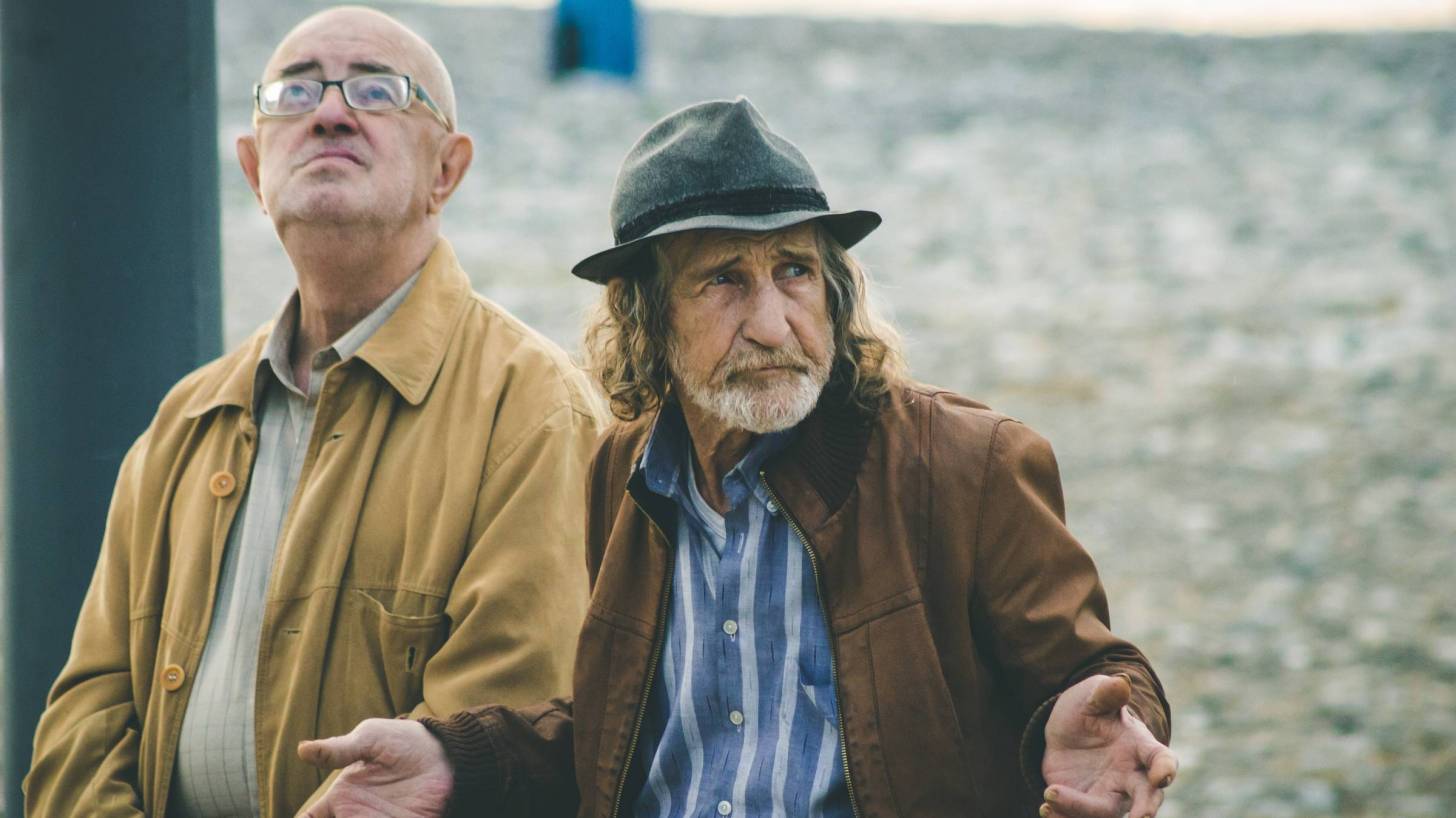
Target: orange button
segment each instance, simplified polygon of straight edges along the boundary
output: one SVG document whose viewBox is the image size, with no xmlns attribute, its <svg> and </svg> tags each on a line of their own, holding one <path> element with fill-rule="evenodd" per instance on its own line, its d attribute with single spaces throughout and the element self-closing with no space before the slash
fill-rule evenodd
<svg viewBox="0 0 1456 818">
<path fill-rule="evenodd" d="M 214 474 L 210 480 L 209 487 L 212 493 L 218 497 L 225 497 L 231 494 L 236 486 L 236 480 L 232 474 L 226 471 L 221 471 Z"/>
<path fill-rule="evenodd" d="M 162 685 L 164 689 L 170 692 L 178 690 L 183 684 L 186 674 L 181 666 L 174 664 L 169 664 L 162 670 Z"/>
</svg>

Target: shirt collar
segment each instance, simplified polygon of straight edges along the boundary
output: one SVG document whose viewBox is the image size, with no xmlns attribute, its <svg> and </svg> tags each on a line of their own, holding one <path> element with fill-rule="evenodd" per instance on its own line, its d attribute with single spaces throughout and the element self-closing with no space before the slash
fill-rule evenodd
<svg viewBox="0 0 1456 818">
<path fill-rule="evenodd" d="M 418 284 L 399 306 L 397 312 L 355 352 L 355 356 L 372 366 L 411 405 L 421 405 L 439 375 L 452 337 L 469 305 L 477 299 L 448 242 L 440 238 L 420 273 Z M 261 327 L 238 349 L 197 372 L 192 396 L 183 406 L 184 417 L 195 418 L 224 406 L 247 408 L 254 406 L 259 362 L 270 331 Z"/>
<path fill-rule="evenodd" d="M 300 302 L 299 292 L 295 289 L 277 315 L 264 346 L 264 350 L 258 364 L 258 377 L 262 378 L 269 370 L 277 380 L 291 389 L 297 389 L 291 367 L 291 349 L 299 318 Z M 416 271 L 372 311 L 317 355 L 331 353 L 340 361 L 347 361 L 390 319 L 414 288 L 420 277 L 420 271 Z M 255 383 L 255 402 L 262 392 Z"/>
<path fill-rule="evenodd" d="M 673 400 L 662 407 L 644 450 L 640 464 L 647 487 L 655 493 L 676 501 L 679 505 L 690 506 L 687 481 L 692 479 L 692 463 L 693 451 L 689 434 L 680 406 Z M 757 436 L 743 457 L 723 478 L 723 488 L 731 508 L 735 508 L 751 494 L 763 502 L 768 501 L 767 493 L 758 477 L 759 470 L 767 460 L 792 442 L 796 428 Z"/>
</svg>

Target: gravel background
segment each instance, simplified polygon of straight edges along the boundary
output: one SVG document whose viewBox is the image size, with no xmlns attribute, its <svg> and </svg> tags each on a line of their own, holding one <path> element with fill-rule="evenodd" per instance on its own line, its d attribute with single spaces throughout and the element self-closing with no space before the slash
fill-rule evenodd
<svg viewBox="0 0 1456 818">
<path fill-rule="evenodd" d="M 1162 816 L 1456 816 L 1456 354 L 1456 34 L 1442 32 L 1235 39 L 1146 33 L 656 14 L 643 19 L 644 73 L 636 87 L 590 77 L 555 86 L 545 80 L 547 16 L 539 12 L 385 4 L 435 44 L 454 71 L 464 128 L 477 138 L 477 162 L 447 213 L 446 230 L 479 289 L 572 349 L 594 289 L 567 275 L 570 264 L 610 241 L 605 209 L 618 162 L 636 136 L 660 115 L 698 99 L 745 94 L 813 160 L 835 205 L 878 208 L 887 222 L 858 252 L 878 282 L 878 296 L 908 336 L 916 376 L 975 396 L 1026 421 L 1054 441 L 1061 461 L 1072 526 L 1097 558 L 1111 597 L 1114 625 L 1147 651 L 1169 688 L 1183 771 Z M 293 273 L 235 168 L 231 141 L 248 127 L 248 91 L 275 41 L 315 4 L 266 0 L 218 5 L 226 336 L 234 344 L 277 309 Z"/>
</svg>

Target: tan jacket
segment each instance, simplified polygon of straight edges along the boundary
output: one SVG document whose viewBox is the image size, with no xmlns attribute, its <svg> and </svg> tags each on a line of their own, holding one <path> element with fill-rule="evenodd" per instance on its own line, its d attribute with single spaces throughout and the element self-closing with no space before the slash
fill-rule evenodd
<svg viewBox="0 0 1456 818">
<path fill-rule="evenodd" d="M 811 555 L 815 578 L 828 619 L 849 796 L 856 818 L 1035 818 L 1040 800 L 1044 724 L 1058 693 L 1091 674 L 1126 674 L 1133 686 L 1133 708 L 1162 742 L 1170 735 L 1170 711 L 1160 683 L 1143 653 L 1109 631 L 1107 601 L 1091 558 L 1065 527 L 1058 469 L 1049 444 L 1028 427 L 946 390 L 907 385 L 868 422 L 828 397 L 800 427 L 795 443 L 769 460 L 761 475 Z M 588 493 L 588 561 L 594 591 L 576 655 L 575 697 L 528 708 L 482 707 L 425 723 L 442 741 L 457 770 L 450 815 L 609 818 L 627 815 L 649 759 L 635 758 L 645 708 L 659 663 L 675 552 L 673 502 L 647 490 L 639 465 L 656 413 L 610 431 L 594 459 Z"/>
<path fill-rule="evenodd" d="M 261 816 L 289 816 L 321 786 L 322 774 L 297 759 L 294 747 L 304 738 L 345 733 L 364 717 L 451 712 L 482 701 L 526 703 L 569 692 L 573 647 L 586 605 L 583 496 L 588 460 L 606 416 L 588 381 L 557 347 L 472 291 L 448 244 L 442 239 L 405 302 L 353 357 L 327 371 L 296 494 L 280 535 L 269 583 L 257 669 L 256 748 Z M 256 452 L 253 390 L 266 327 L 232 353 L 195 371 L 174 387 L 121 466 L 97 566 L 80 615 L 69 660 L 55 684 L 37 730 L 33 765 L 25 783 L 27 816 L 164 814 L 182 718 L 213 610 L 222 551 Z"/>
</svg>

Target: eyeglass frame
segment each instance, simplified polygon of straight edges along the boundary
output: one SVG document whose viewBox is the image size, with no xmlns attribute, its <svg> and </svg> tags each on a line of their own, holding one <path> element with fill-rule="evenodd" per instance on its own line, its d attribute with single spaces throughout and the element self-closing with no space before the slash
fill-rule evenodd
<svg viewBox="0 0 1456 818">
<path fill-rule="evenodd" d="M 335 80 L 320 80 L 296 77 L 273 80 L 267 83 L 254 83 L 252 95 L 255 109 L 261 116 L 273 118 L 287 118 L 311 113 L 321 106 L 327 91 L 330 87 L 338 87 L 345 105 L 352 110 L 374 113 L 407 110 L 417 98 L 447 131 L 453 132 L 454 128 L 425 89 L 409 75 L 405 74 L 381 72 L 372 72 Z M 408 85 L 407 96 L 409 102 L 397 108 L 379 109 L 360 108 L 350 103 L 343 87 L 344 83 L 366 77 L 402 77 Z M 263 111 L 261 103 L 261 91 L 264 86 L 291 80 L 301 80 L 320 83 L 321 87 L 317 104 L 313 108 L 289 114 L 276 114 Z"/>
</svg>

